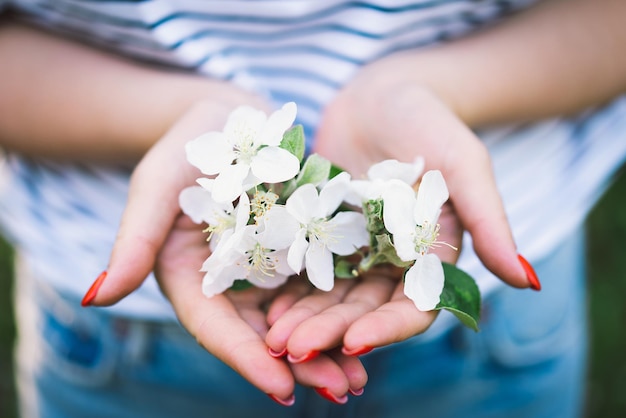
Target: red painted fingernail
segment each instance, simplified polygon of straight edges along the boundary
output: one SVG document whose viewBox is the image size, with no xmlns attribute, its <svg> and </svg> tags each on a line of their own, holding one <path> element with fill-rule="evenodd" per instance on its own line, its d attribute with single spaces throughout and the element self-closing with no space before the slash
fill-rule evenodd
<svg viewBox="0 0 626 418">
<path fill-rule="evenodd" d="M 347 394 L 342 396 L 343 397 L 337 397 L 326 388 L 314 388 L 317 393 L 321 396 L 330 401 L 337 404 L 344 404 L 348 401 L 348 397 Z"/>
<path fill-rule="evenodd" d="M 276 395 L 270 394 L 267 395 L 274 401 L 279 404 L 283 406 L 292 406 L 295 402 L 295 395 L 293 394 L 289 397 L 287 399 L 283 399 L 279 398 Z"/>
<path fill-rule="evenodd" d="M 359 388 L 361 389 L 355 390 L 349 389 L 349 392 L 354 396 L 361 396 L 364 392 L 364 388 Z"/>
<path fill-rule="evenodd" d="M 352 350 L 347 349 L 344 347 L 342 347 L 342 353 L 348 356 L 357 356 L 365 354 L 371 352 L 373 349 L 373 347 L 365 346 Z"/>
<path fill-rule="evenodd" d="M 523 256 L 518 254 L 518 258 L 525 272 L 526 272 L 527 278 L 530 284 L 530 288 L 537 291 L 541 290 L 541 284 L 533 267 Z"/>
<path fill-rule="evenodd" d="M 279 352 L 274 350 L 270 347 L 268 347 L 268 351 L 271 356 L 275 358 L 280 358 L 286 355 L 287 353 L 287 348 L 285 348 L 281 351 Z"/>
<path fill-rule="evenodd" d="M 81 306 L 86 307 L 91 305 L 97 294 L 103 282 L 107 275 L 107 271 L 103 271 L 97 278 L 93 283 L 85 295 L 81 302 Z"/>
<path fill-rule="evenodd" d="M 296 364 L 305 362 L 310 360 L 318 356 L 321 353 L 317 350 L 313 350 L 298 358 L 293 357 L 291 354 L 287 354 L 287 358 L 290 363 Z"/>
</svg>

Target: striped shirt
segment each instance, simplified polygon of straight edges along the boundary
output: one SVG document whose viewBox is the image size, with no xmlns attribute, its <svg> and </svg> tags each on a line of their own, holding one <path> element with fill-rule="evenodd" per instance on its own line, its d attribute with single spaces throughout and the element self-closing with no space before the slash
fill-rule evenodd
<svg viewBox="0 0 626 418">
<path fill-rule="evenodd" d="M 324 107 L 361 66 L 397 51 L 423 47 L 456 39 L 532 5 L 535 0 L 381 0 L 271 1 L 257 0 L 227 1 L 177 0 L 0 0 L 31 22 L 131 57 L 230 81 L 263 94 L 277 105 L 294 100 L 298 106 L 298 122 L 304 125 L 308 140 L 312 138 Z M 626 98 L 620 98 L 602 108 L 590 109 L 574 117 L 486 129 L 478 133 L 491 151 L 498 183 L 520 252 L 535 261 L 545 256 L 581 226 L 584 218 L 626 156 Z M 56 163 L 11 155 L 6 159 L 4 180 L 0 192 L 0 221 L 7 235 L 34 264 L 36 274 L 60 290 L 81 296 L 98 273 L 106 266 L 125 200 L 130 169 L 123 167 Z M 157 319 L 172 317 L 171 309 L 159 292 L 152 277 L 140 289 L 110 310 L 120 314 Z M 484 294 L 502 285 L 479 264 L 467 236 L 459 266 L 477 278 Z"/>
</svg>

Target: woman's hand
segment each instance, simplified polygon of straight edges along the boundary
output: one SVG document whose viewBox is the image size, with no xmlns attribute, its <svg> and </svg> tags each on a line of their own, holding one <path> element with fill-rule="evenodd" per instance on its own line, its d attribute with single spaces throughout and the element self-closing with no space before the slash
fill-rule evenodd
<svg viewBox="0 0 626 418">
<path fill-rule="evenodd" d="M 282 293 L 274 298 L 268 313 L 268 321 L 271 326 L 266 338 L 267 343 L 275 352 L 288 352 L 288 360 L 293 361 L 314 357 L 317 353 L 340 348 L 345 355 L 352 356 L 362 354 L 374 348 L 405 340 L 427 330 L 437 316 L 435 311 L 424 312 L 417 310 L 413 302 L 404 295 L 403 270 L 392 266 L 376 266 L 356 279 L 337 279 L 331 293 L 304 287 L 287 286 Z M 439 240 L 448 244 L 432 249 L 444 262 L 455 263 L 459 252 L 450 247 L 460 248 L 462 233 L 459 221 L 451 205 L 445 205 L 439 220 L 441 230 Z"/>
<path fill-rule="evenodd" d="M 419 155 L 425 157 L 426 169 L 439 169 L 445 178 L 450 194 L 449 202 L 463 229 L 470 233 L 476 253 L 487 268 L 510 285 L 522 288 L 530 286 L 525 272 L 519 262 L 513 238 L 495 181 L 488 151 L 473 133 L 435 93 L 402 74 L 407 71 L 406 54 L 398 54 L 367 67 L 347 86 L 325 110 L 316 142 L 316 151 L 350 172 L 356 177 L 362 176 L 370 165 L 384 159 L 392 158 L 407 162 Z"/>
<path fill-rule="evenodd" d="M 326 108 L 315 143 L 315 151 L 353 174 L 355 178 L 362 176 L 372 164 L 390 158 L 408 162 L 421 155 L 425 158 L 426 169 L 437 169 L 442 172 L 450 192 L 450 198 L 440 218 L 441 230 L 439 240 L 459 249 L 464 229 L 471 234 L 475 251 L 487 268 L 510 285 L 522 288 L 530 285 L 525 269 L 520 262 L 494 178 L 488 153 L 483 144 L 440 98 L 426 87 L 418 84 L 406 72 L 409 65 L 406 54 L 398 54 L 366 67 Z M 359 354 L 373 348 L 401 341 L 425 331 L 436 317 L 435 312 L 420 312 L 404 294 L 400 270 L 393 268 L 378 268 L 351 282 L 341 295 L 341 303 L 332 303 L 333 296 L 317 291 L 304 299 L 298 294 L 284 294 L 275 299 L 269 313 L 271 328 L 265 341 L 275 350 L 287 350 L 294 359 L 342 345 L 345 354 Z M 455 263 L 459 254 L 449 246 L 441 246 L 433 250 L 444 262 Z M 319 336 L 311 340 L 310 335 Z"/>
<path fill-rule="evenodd" d="M 181 190 L 193 184 L 200 174 L 186 159 L 184 144 L 204 132 L 222 129 L 227 116 L 238 105 L 244 103 L 206 100 L 194 105 L 145 156 L 132 174 L 127 205 L 112 254 L 106 278 L 87 301 L 89 305 L 109 305 L 118 301 L 136 289 L 153 269 L 164 294 L 171 303 L 181 323 L 198 341 L 204 348 L 223 361 L 260 389 L 280 402 L 289 404 L 296 382 L 340 394 L 363 387 L 368 377 L 358 359 L 350 358 L 339 352 L 330 352 L 317 360 L 315 368 L 308 364 L 292 365 L 270 355 L 264 339 L 267 329 L 264 309 L 277 292 L 254 288 L 240 292 L 229 292 L 209 298 L 204 297 L 201 290 L 202 274 L 198 271 L 210 252 L 201 226 L 192 223 L 190 219 L 179 210 L 178 197 Z M 265 104 L 252 95 L 246 104 L 265 109 Z"/>
</svg>

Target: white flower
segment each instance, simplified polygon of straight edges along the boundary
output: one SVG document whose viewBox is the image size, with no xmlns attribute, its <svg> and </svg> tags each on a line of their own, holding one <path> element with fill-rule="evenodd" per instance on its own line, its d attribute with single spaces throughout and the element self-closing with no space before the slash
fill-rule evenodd
<svg viewBox="0 0 626 418">
<path fill-rule="evenodd" d="M 423 177 L 416 196 L 412 188 L 404 182 L 395 180 L 389 182 L 383 196 L 384 205 L 383 210 L 383 215 L 385 226 L 392 235 L 397 254 L 403 261 L 415 260 L 415 264 L 406 272 L 404 291 L 405 295 L 411 299 L 419 310 L 426 311 L 434 309 L 439 302 L 444 283 L 444 274 L 441 262 L 436 255 L 427 253 L 430 247 L 437 243 L 439 227 L 437 223 L 442 206 L 449 197 L 448 190 L 442 175 L 439 171 L 428 171 Z"/>
<path fill-rule="evenodd" d="M 368 180 L 353 180 L 350 185 L 351 192 L 346 195 L 346 202 L 355 206 L 360 207 L 363 201 L 379 199 L 386 188 L 388 181 L 393 180 L 400 180 L 412 186 L 416 182 L 423 171 L 424 165 L 424 160 L 420 155 L 411 163 L 404 163 L 393 159 L 385 160 L 371 166 L 368 171 L 367 176 Z"/>
<path fill-rule="evenodd" d="M 284 133 L 293 124 L 296 114 L 296 105 L 291 101 L 268 117 L 265 113 L 247 106 L 239 107 L 231 113 L 222 132 L 209 132 L 186 144 L 186 152 L 188 161 L 207 175 L 216 175 L 213 187 L 213 198 L 218 202 L 234 201 L 243 191 L 264 182 L 279 183 L 293 178 L 299 172 L 299 160 L 293 154 L 279 147 Z"/>
<path fill-rule="evenodd" d="M 213 199 L 209 190 L 199 186 L 191 186 L 180 192 L 179 199 L 179 204 L 183 212 L 192 219 L 192 221 L 199 224 L 203 222 L 209 225 L 206 231 L 210 233 L 208 240 L 210 240 L 212 251 L 224 231 L 235 227 L 236 219 L 234 209 L 232 202 L 222 203 L 218 203 Z"/>
<path fill-rule="evenodd" d="M 368 236 L 365 226 L 365 218 L 361 213 L 353 212 L 340 212 L 331 217 L 343 200 L 348 188 L 350 177 L 348 173 L 343 172 L 332 179 L 324 186 L 320 192 L 311 184 L 306 184 L 296 189 L 286 202 L 286 210 L 299 222 L 300 227 L 296 234 L 295 242 L 289 247 L 288 263 L 295 272 L 301 272 L 303 261 L 311 284 L 322 290 L 329 291 L 334 287 L 334 264 L 332 254 L 349 255 L 368 243 Z"/>
<path fill-rule="evenodd" d="M 263 234 L 258 233 L 255 225 L 248 225 L 243 229 L 231 235 L 227 241 L 223 240 L 218 245 L 215 252 L 207 259 L 203 266 L 202 271 L 206 271 L 202 285 L 203 293 L 208 297 L 221 293 L 230 288 L 237 279 L 245 279 L 257 287 L 264 288 L 275 288 L 285 283 L 290 275 L 294 274 L 287 261 L 287 249 L 277 250 L 267 248 L 263 241 Z"/>
<path fill-rule="evenodd" d="M 206 272 L 203 281 L 203 293 L 209 297 L 229 289 L 237 279 L 246 279 L 254 285 L 263 288 L 274 288 L 283 284 L 289 276 L 295 273 L 289 266 L 287 259 L 287 249 L 293 242 L 298 226 L 297 222 L 280 206 L 273 206 L 265 212 L 258 225 L 246 225 L 250 212 L 250 204 L 245 193 L 239 199 L 236 226 L 223 234 L 212 255 L 206 260 L 200 271 Z"/>
</svg>

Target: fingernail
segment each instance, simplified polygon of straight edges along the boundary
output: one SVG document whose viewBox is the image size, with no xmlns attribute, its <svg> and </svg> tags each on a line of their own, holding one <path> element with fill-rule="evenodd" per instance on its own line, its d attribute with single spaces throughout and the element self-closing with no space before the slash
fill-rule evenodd
<svg viewBox="0 0 626 418">
<path fill-rule="evenodd" d="M 295 402 L 295 395 L 293 394 L 289 397 L 286 399 L 282 399 L 272 394 L 268 394 L 269 397 L 274 401 L 279 404 L 283 406 L 292 406 Z"/>
<path fill-rule="evenodd" d="M 364 392 L 364 388 L 359 388 L 361 389 L 355 390 L 349 389 L 349 392 L 354 396 L 361 396 Z"/>
<path fill-rule="evenodd" d="M 107 275 L 107 271 L 103 271 L 97 278 L 93 283 L 85 295 L 81 302 L 81 306 L 84 307 L 90 306 L 95 298 L 103 282 Z"/>
<path fill-rule="evenodd" d="M 371 352 L 373 349 L 373 347 L 365 346 L 352 350 L 347 349 L 346 347 L 342 347 L 342 353 L 348 356 L 357 356 L 365 354 Z"/>
<path fill-rule="evenodd" d="M 287 354 L 287 350 L 286 346 L 282 351 L 279 352 L 274 350 L 270 347 L 268 347 L 268 351 L 271 356 L 275 358 L 280 358 L 286 355 Z"/>
<path fill-rule="evenodd" d="M 293 357 L 291 354 L 287 354 L 287 358 L 290 363 L 296 364 L 305 362 L 310 360 L 318 356 L 321 353 L 317 350 L 313 350 L 298 358 Z"/>
<path fill-rule="evenodd" d="M 337 397 L 326 388 L 321 387 L 323 388 L 314 388 L 317 393 L 321 396 L 330 401 L 337 404 L 344 404 L 348 401 L 348 397 L 347 394 L 342 396 L 343 397 Z"/>
<path fill-rule="evenodd" d="M 530 288 L 537 291 L 541 290 L 541 284 L 533 267 L 523 256 L 518 254 L 518 258 L 523 268 L 526 273 L 527 278 L 530 284 Z"/>
</svg>

